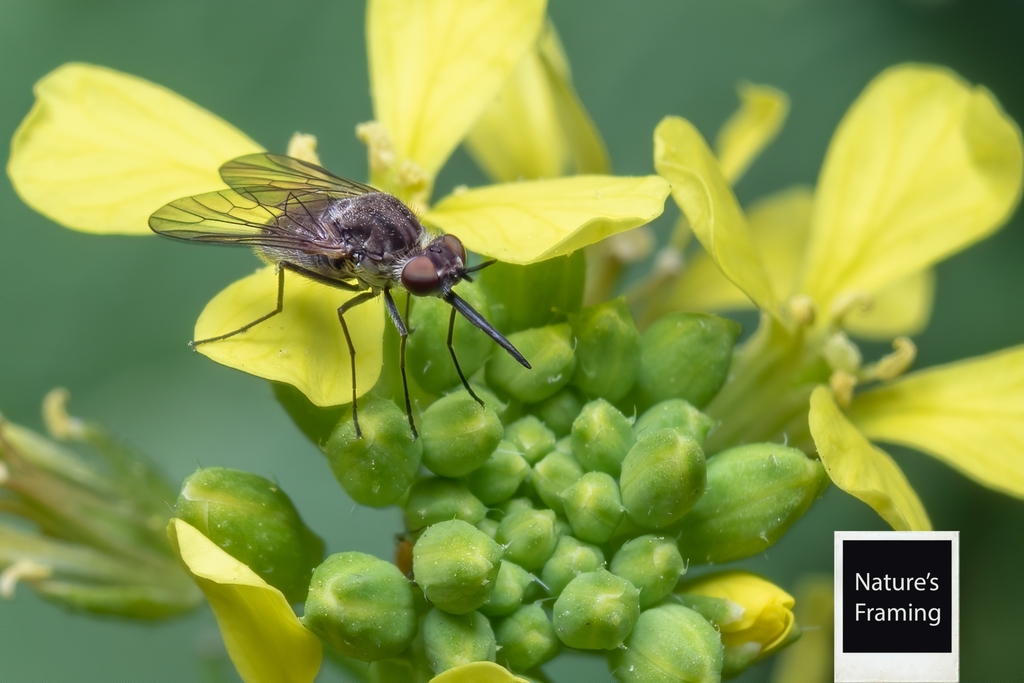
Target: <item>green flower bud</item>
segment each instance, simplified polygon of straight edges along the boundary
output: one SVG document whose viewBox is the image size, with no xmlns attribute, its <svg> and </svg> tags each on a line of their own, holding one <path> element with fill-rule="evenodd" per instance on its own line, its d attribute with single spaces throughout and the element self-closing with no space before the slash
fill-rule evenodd
<svg viewBox="0 0 1024 683">
<path fill-rule="evenodd" d="M 427 528 L 417 541 L 413 549 L 413 569 L 416 583 L 422 588 L 427 599 L 440 609 L 453 614 L 464 614 L 475 610 L 486 601 L 496 582 L 503 548 L 479 529 L 461 520 L 453 520 L 435 524 Z"/>
<path fill-rule="evenodd" d="M 583 470 L 573 456 L 560 450 L 555 450 L 548 454 L 534 466 L 530 480 L 540 499 L 551 509 L 560 514 L 564 514 L 563 502 L 560 496 L 561 492 L 579 480 L 583 474 Z"/>
<path fill-rule="evenodd" d="M 365 661 L 373 661 L 396 656 L 408 647 L 416 634 L 417 623 L 412 586 L 399 569 L 390 563 L 367 554 L 356 552 L 345 552 L 331 555 L 314 571 L 305 605 L 303 624 L 344 655 Z"/>
<path fill-rule="evenodd" d="M 428 477 L 413 483 L 404 510 L 405 527 L 411 531 L 417 531 L 438 522 L 457 519 L 476 525 L 484 519 L 486 512 L 484 504 L 472 494 L 462 482 L 438 477 Z"/>
<path fill-rule="evenodd" d="M 559 541 L 554 553 L 544 566 L 541 575 L 541 580 L 552 597 L 558 597 L 567 585 L 578 575 L 595 571 L 605 566 L 605 557 L 600 548 L 580 541 L 571 536 L 562 536 Z"/>
<path fill-rule="evenodd" d="M 485 517 L 476 523 L 476 527 L 493 539 L 496 538 L 499 525 L 498 521 L 490 518 Z"/>
<path fill-rule="evenodd" d="M 704 441 L 708 433 L 715 424 L 715 420 L 699 411 L 686 401 L 682 399 L 670 399 L 656 404 L 643 413 L 637 420 L 633 427 L 635 433 L 638 437 L 643 434 L 665 428 L 674 428 L 693 439 L 703 447 Z"/>
<path fill-rule="evenodd" d="M 442 476 L 455 477 L 463 476 L 483 465 L 499 444 L 503 435 L 503 428 L 499 416 L 494 410 L 481 406 L 464 389 L 447 395 L 430 405 L 423 414 L 420 429 L 420 440 L 423 445 L 423 464 L 433 472 Z"/>
<path fill-rule="evenodd" d="M 717 393 L 726 379 L 730 365 L 733 346 L 741 331 L 740 325 L 730 320 L 707 314 L 689 313 L 674 313 L 665 316 L 650 326 L 641 337 L 640 367 L 637 384 L 641 408 L 671 398 L 682 398 L 699 408 L 707 404 Z"/>
<path fill-rule="evenodd" d="M 610 567 L 612 573 L 628 580 L 640 590 L 640 609 L 648 609 L 673 592 L 680 576 L 685 572 L 685 566 L 674 540 L 656 536 L 646 535 L 628 541 L 614 554 Z"/>
<path fill-rule="evenodd" d="M 801 450 L 776 444 L 749 444 L 724 451 L 711 458 L 707 467 L 708 490 L 690 512 L 673 530 L 679 532 L 679 548 L 686 562 L 703 563 L 707 562 L 722 563 L 758 554 L 775 543 L 826 489 L 829 479 L 820 461 L 808 458 Z"/>
<path fill-rule="evenodd" d="M 555 522 L 555 513 L 550 510 L 520 510 L 505 516 L 500 523 L 496 540 L 504 546 L 505 557 L 528 570 L 540 569 L 553 553 L 558 539 Z"/>
<path fill-rule="evenodd" d="M 501 503 L 494 507 L 498 514 L 499 519 L 502 519 L 521 510 L 533 510 L 535 507 L 533 501 L 526 497 L 515 497 Z"/>
<path fill-rule="evenodd" d="M 282 591 L 291 604 L 300 602 L 305 598 L 314 569 L 323 557 L 324 543 L 303 522 L 289 498 L 276 484 L 256 474 L 219 467 L 199 469 L 185 479 L 175 506 L 175 515 L 187 522 L 230 555 L 249 567 L 268 583 Z"/>
<path fill-rule="evenodd" d="M 556 440 L 555 434 L 534 415 L 527 415 L 514 422 L 506 427 L 504 438 L 514 443 L 520 450 L 523 456 L 531 466 L 554 449 Z"/>
<path fill-rule="evenodd" d="M 525 368 L 507 354 L 494 354 L 486 364 L 486 376 L 488 384 L 497 391 L 526 403 L 537 403 L 552 396 L 568 383 L 574 370 L 576 361 L 573 352 L 573 335 L 568 323 L 520 331 L 509 335 L 509 341 L 519 349 L 532 365 L 532 369 Z"/>
<path fill-rule="evenodd" d="M 423 448 L 421 442 L 413 438 L 405 412 L 389 399 L 372 396 L 360 401 L 358 413 L 362 436 L 357 437 L 349 408 L 322 449 L 337 480 L 355 502 L 372 507 L 384 507 L 397 501 L 408 488 L 419 470 Z"/>
<path fill-rule="evenodd" d="M 553 610 L 553 621 L 559 639 L 567 646 L 579 649 L 610 649 L 620 647 L 632 630 L 640 614 L 639 591 L 627 580 L 601 569 L 596 571 L 579 575 L 567 585 L 555 602 Z"/>
<path fill-rule="evenodd" d="M 510 614 L 519 608 L 522 603 L 525 592 L 535 580 L 534 576 L 521 567 L 509 561 L 502 560 L 495 586 L 488 599 L 478 610 L 488 616 L 502 616 Z"/>
<path fill-rule="evenodd" d="M 488 619 L 478 612 L 456 615 L 434 608 L 424 618 L 422 630 L 426 656 L 432 670 L 437 674 L 452 668 L 477 661 L 495 661 L 496 645 L 495 635 Z"/>
<path fill-rule="evenodd" d="M 484 503 L 490 505 L 509 499 L 531 472 L 529 465 L 518 450 L 516 445 L 503 439 L 494 452 L 481 467 L 466 475 L 465 481 L 470 490 Z"/>
<path fill-rule="evenodd" d="M 663 528 L 680 519 L 700 498 L 706 489 L 706 466 L 704 454 L 697 442 L 674 429 L 663 429 L 643 434 L 627 455 L 623 463 L 620 485 L 623 503 L 632 520 L 644 528 L 653 529 Z"/>
<path fill-rule="evenodd" d="M 575 352 L 577 364 L 571 383 L 587 396 L 604 398 L 610 401 L 616 401 L 623 397 L 634 385 L 639 368 L 640 336 L 624 298 L 619 298 L 596 306 L 584 308 L 577 314 L 570 316 L 569 320 L 577 341 Z"/>
<path fill-rule="evenodd" d="M 785 591 L 758 575 L 739 570 L 710 573 L 678 584 L 675 597 L 684 605 L 698 612 L 719 631 L 724 646 L 723 677 L 732 678 L 755 663 L 766 658 L 795 641 L 801 635 L 792 612 L 796 600 Z M 831 606 L 831 589 L 827 595 Z"/>
<path fill-rule="evenodd" d="M 718 683 L 721 679 L 723 660 L 723 650 L 719 634 L 710 624 L 697 613 L 682 606 L 669 603 L 644 611 L 626 642 L 626 647 L 610 653 L 609 660 L 616 679 L 622 683 Z"/>
<path fill-rule="evenodd" d="M 517 265 L 499 262 L 480 272 L 478 277 L 491 303 L 491 323 L 506 334 L 526 329 L 545 326 L 563 319 L 565 313 L 578 311 L 582 302 L 586 267 L 583 251 L 579 250 L 569 255 L 553 258 L 527 265 Z"/>
<path fill-rule="evenodd" d="M 561 645 L 551 621 L 538 603 L 523 607 L 497 625 L 495 635 L 499 649 L 499 662 L 511 669 L 517 671 L 529 670 L 550 660 L 557 655 Z"/>
<path fill-rule="evenodd" d="M 407 354 L 409 373 L 419 386 L 431 393 L 439 394 L 461 383 L 454 365 L 450 360 L 447 339 L 448 328 L 452 307 L 442 300 L 434 297 L 414 297 L 408 321 L 409 327 L 416 331 L 408 337 Z M 453 343 L 462 371 L 468 377 L 480 369 L 494 348 L 493 342 L 461 315 L 456 315 Z M 485 318 L 490 319 L 489 301 L 478 283 L 463 282 L 458 285 L 459 296 L 463 298 Z"/>
<path fill-rule="evenodd" d="M 579 479 L 575 484 L 564 490 L 561 494 L 566 515 L 576 537 L 584 541 L 600 544 L 610 539 L 621 521 L 624 511 L 618 485 L 612 477 L 604 472 L 589 472 Z"/>
<path fill-rule="evenodd" d="M 620 475 L 622 461 L 635 442 L 634 432 L 631 422 L 615 407 L 602 398 L 586 404 L 574 421 L 571 430 L 571 444 L 573 453 L 580 464 L 586 471 L 601 471 L 616 477 Z"/>
<path fill-rule="evenodd" d="M 535 415 L 558 437 L 565 437 L 570 433 L 573 422 L 579 414 L 583 403 L 576 390 L 571 387 L 566 387 L 546 400 L 528 407 L 530 412 Z"/>
</svg>

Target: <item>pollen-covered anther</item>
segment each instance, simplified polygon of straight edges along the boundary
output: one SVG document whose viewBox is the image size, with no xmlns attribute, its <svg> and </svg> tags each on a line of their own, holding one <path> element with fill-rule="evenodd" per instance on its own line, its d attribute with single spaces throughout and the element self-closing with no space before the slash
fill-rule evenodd
<svg viewBox="0 0 1024 683">
<path fill-rule="evenodd" d="M 316 165 L 321 165 L 317 150 L 317 139 L 315 135 L 298 132 L 294 132 L 289 142 L 287 149 L 287 155 Z"/>
<path fill-rule="evenodd" d="M 7 599 L 13 599 L 17 584 L 22 581 L 32 582 L 49 578 L 53 572 L 52 567 L 27 559 L 20 559 L 9 566 L 0 573 L 0 597 Z"/>
<path fill-rule="evenodd" d="M 376 120 L 357 124 L 355 131 L 358 139 L 367 145 L 368 149 L 370 170 L 373 175 L 384 175 L 389 172 L 395 161 L 395 154 L 392 139 L 385 126 Z"/>
<path fill-rule="evenodd" d="M 429 208 L 429 197 L 432 185 L 433 179 L 418 163 L 404 158 L 394 172 L 392 179 L 396 186 L 394 191 L 403 198 L 408 207 L 418 216 L 425 215 Z"/>
<path fill-rule="evenodd" d="M 837 296 L 833 301 L 830 307 L 829 318 L 836 326 L 840 326 L 845 317 L 856 310 L 863 313 L 868 311 L 874 306 L 874 299 L 869 295 L 863 292 L 857 291 L 848 291 Z"/>
<path fill-rule="evenodd" d="M 892 344 L 894 351 L 888 354 L 875 363 L 865 368 L 864 374 L 868 374 L 870 379 L 885 380 L 894 378 L 904 373 L 913 363 L 916 358 L 916 346 L 909 338 L 902 336 L 893 340 Z"/>
<path fill-rule="evenodd" d="M 52 437 L 61 440 L 81 439 L 84 429 L 82 421 L 68 414 L 66 408 L 67 403 L 71 395 L 65 388 L 55 388 L 48 393 L 43 400 L 42 413 L 47 430 Z"/>
<path fill-rule="evenodd" d="M 835 371 L 844 371 L 851 374 L 857 373 L 862 363 L 862 355 L 856 344 L 843 332 L 836 332 L 827 339 L 823 348 L 823 355 L 830 368 Z"/>
<path fill-rule="evenodd" d="M 817 316 L 817 308 L 815 302 L 807 295 L 800 294 L 792 297 L 787 301 L 785 305 L 790 317 L 797 325 L 804 326 L 809 326 L 813 324 Z"/>
<path fill-rule="evenodd" d="M 844 370 L 837 370 L 829 377 L 829 386 L 836 398 L 837 403 L 844 408 L 849 406 L 853 397 L 853 393 L 858 381 L 856 376 L 851 373 Z"/>
</svg>

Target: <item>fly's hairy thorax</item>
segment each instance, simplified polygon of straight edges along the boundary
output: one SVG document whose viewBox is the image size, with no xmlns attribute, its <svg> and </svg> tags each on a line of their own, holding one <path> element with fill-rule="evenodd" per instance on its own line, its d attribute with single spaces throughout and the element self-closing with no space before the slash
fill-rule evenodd
<svg viewBox="0 0 1024 683">
<path fill-rule="evenodd" d="M 285 214 L 279 219 L 291 222 L 291 228 L 309 239 L 309 249 L 300 250 L 265 247 L 259 249 L 261 257 L 272 263 L 287 262 L 334 280 L 356 280 L 374 290 L 398 285 L 402 267 L 409 258 L 423 249 L 429 240 L 429 235 L 412 212 L 398 199 L 386 193 L 375 192 L 356 197 L 343 199 L 327 198 L 315 204 L 308 202 L 298 210 L 284 206 Z"/>
</svg>

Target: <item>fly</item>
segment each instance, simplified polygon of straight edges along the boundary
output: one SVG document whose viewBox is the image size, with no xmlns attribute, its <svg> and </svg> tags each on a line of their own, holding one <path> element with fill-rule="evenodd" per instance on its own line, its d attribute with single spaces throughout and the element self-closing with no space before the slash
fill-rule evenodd
<svg viewBox="0 0 1024 683">
<path fill-rule="evenodd" d="M 276 309 L 228 333 L 190 342 L 192 347 L 236 336 L 282 312 L 285 271 L 337 288 L 359 293 L 336 309 L 351 358 L 353 420 L 357 436 L 361 436 L 356 407 L 356 378 L 355 351 L 344 313 L 380 295 L 400 337 L 400 363 L 408 421 L 414 437 L 418 435 L 413 419 L 406 374 L 405 354 L 408 329 L 390 291 L 401 287 L 413 296 L 437 296 L 452 306 L 446 344 L 462 384 L 478 403 L 484 404 L 470 386 L 458 362 L 452 343 L 456 310 L 485 333 L 528 370 L 531 366 L 524 356 L 482 316 L 451 289 L 494 261 L 467 268 L 467 252 L 459 239 L 452 235 L 431 236 L 403 201 L 369 186 L 338 177 L 316 165 L 286 156 L 258 152 L 225 163 L 218 172 L 230 189 L 174 200 L 154 213 L 149 220 L 150 229 L 163 236 L 190 242 L 250 246 L 261 259 L 276 266 L 278 281 Z"/>
</svg>

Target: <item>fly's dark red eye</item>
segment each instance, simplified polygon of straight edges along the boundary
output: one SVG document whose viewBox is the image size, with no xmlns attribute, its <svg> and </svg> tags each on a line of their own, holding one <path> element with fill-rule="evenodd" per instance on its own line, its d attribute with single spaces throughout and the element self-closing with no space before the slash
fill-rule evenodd
<svg viewBox="0 0 1024 683">
<path fill-rule="evenodd" d="M 440 284 L 440 278 L 432 261 L 427 256 L 421 255 L 408 260 L 401 273 L 401 280 L 403 287 L 413 294 L 420 295 L 426 295 L 435 292 Z"/>
<path fill-rule="evenodd" d="M 446 245 L 457 255 L 459 256 L 464 266 L 465 266 L 467 259 L 466 251 L 461 241 L 453 235 L 444 235 L 442 239 Z"/>
</svg>

